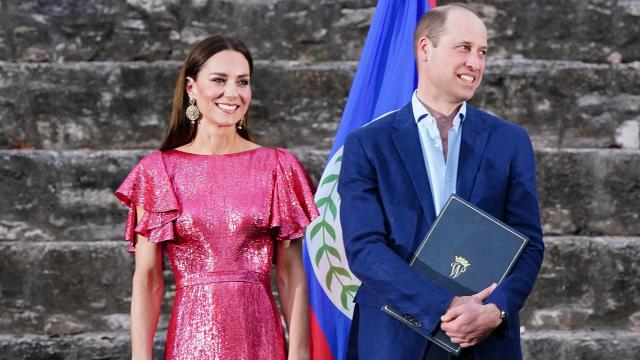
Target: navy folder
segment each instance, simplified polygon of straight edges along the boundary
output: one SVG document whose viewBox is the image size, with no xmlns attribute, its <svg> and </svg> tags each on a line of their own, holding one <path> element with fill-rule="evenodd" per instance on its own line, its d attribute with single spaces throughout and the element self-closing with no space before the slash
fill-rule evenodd
<svg viewBox="0 0 640 360">
<path fill-rule="evenodd" d="M 508 274 L 528 241 L 528 238 L 454 194 L 449 199 L 429 230 L 409 265 L 434 284 L 449 291 L 456 296 L 466 296 L 474 294 L 484 289 L 493 283 L 500 283 Z M 444 349 L 457 356 L 461 350 L 459 345 L 452 343 L 442 329 L 433 334 L 421 329 L 421 324 L 407 314 L 400 314 L 386 305 L 381 309 L 388 313 Z"/>
</svg>

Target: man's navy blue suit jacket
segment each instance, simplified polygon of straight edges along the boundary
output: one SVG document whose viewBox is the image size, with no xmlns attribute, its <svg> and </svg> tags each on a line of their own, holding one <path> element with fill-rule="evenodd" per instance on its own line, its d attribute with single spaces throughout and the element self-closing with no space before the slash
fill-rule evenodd
<svg viewBox="0 0 640 360">
<path fill-rule="evenodd" d="M 427 346 L 426 340 L 409 328 L 379 309 L 386 304 L 403 314 L 410 314 L 427 330 L 436 331 L 440 320 L 454 296 L 429 282 L 411 269 L 408 263 L 436 217 L 426 168 L 411 104 L 404 107 L 352 133 L 346 140 L 338 190 L 341 197 L 341 221 L 346 250 L 351 270 L 363 282 L 355 298 L 359 310 L 354 318 L 350 340 L 349 358 L 366 359 L 420 359 Z M 473 348 L 476 360 L 521 359 L 518 313 L 532 289 L 541 265 L 544 248 L 541 229 L 536 185 L 534 152 L 527 132 L 522 128 L 468 105 L 463 125 L 456 193 L 467 200 L 526 235 L 530 240 L 511 272 L 485 301 L 496 305 L 508 315 L 503 335 L 494 334 Z"/>
</svg>

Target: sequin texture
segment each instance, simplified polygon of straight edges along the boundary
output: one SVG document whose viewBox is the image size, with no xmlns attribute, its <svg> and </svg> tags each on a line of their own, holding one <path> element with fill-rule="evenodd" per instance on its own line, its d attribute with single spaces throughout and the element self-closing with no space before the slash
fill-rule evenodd
<svg viewBox="0 0 640 360">
<path fill-rule="evenodd" d="M 286 150 L 263 148 L 233 154 L 223 155 L 197 155 L 174 150 L 153 152 L 139 162 L 115 193 L 129 209 L 125 235 L 133 252 L 134 233 L 142 234 L 152 242 L 166 244 L 177 287 L 167 334 L 165 359 L 284 359 L 286 355 L 284 336 L 270 286 L 270 269 L 274 253 L 274 240 L 291 240 L 303 236 L 305 227 L 318 214 L 308 176 L 299 161 Z M 135 220 L 135 206 L 145 208 L 145 214 L 138 224 Z"/>
</svg>

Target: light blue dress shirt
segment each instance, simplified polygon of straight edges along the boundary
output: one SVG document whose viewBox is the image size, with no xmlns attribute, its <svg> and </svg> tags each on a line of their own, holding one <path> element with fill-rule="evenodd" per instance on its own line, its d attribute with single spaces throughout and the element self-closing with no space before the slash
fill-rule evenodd
<svg viewBox="0 0 640 360">
<path fill-rule="evenodd" d="M 462 129 L 461 125 L 464 120 L 466 113 L 466 102 L 462 104 L 453 121 L 453 126 L 448 132 L 448 144 L 447 161 L 445 162 L 442 142 L 435 118 L 431 115 L 421 102 L 417 99 L 417 91 L 414 91 L 412 98 L 412 106 L 414 117 L 418 128 L 420 140 L 433 198 L 435 213 L 439 214 L 451 194 L 456 192 L 456 186 Z"/>
</svg>

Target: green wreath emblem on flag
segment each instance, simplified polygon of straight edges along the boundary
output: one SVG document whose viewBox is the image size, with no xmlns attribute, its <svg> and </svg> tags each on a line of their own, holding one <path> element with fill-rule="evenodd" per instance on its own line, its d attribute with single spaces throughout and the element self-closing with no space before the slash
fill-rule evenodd
<svg viewBox="0 0 640 360">
<path fill-rule="evenodd" d="M 340 198 L 337 189 L 341 165 L 343 148 L 341 148 L 334 155 L 326 167 L 316 193 L 315 202 L 321 215 L 307 227 L 307 246 L 315 274 L 327 295 L 338 308 L 351 319 L 353 306 L 352 300 L 361 283 L 350 271 L 345 254 L 339 215 Z"/>
</svg>

